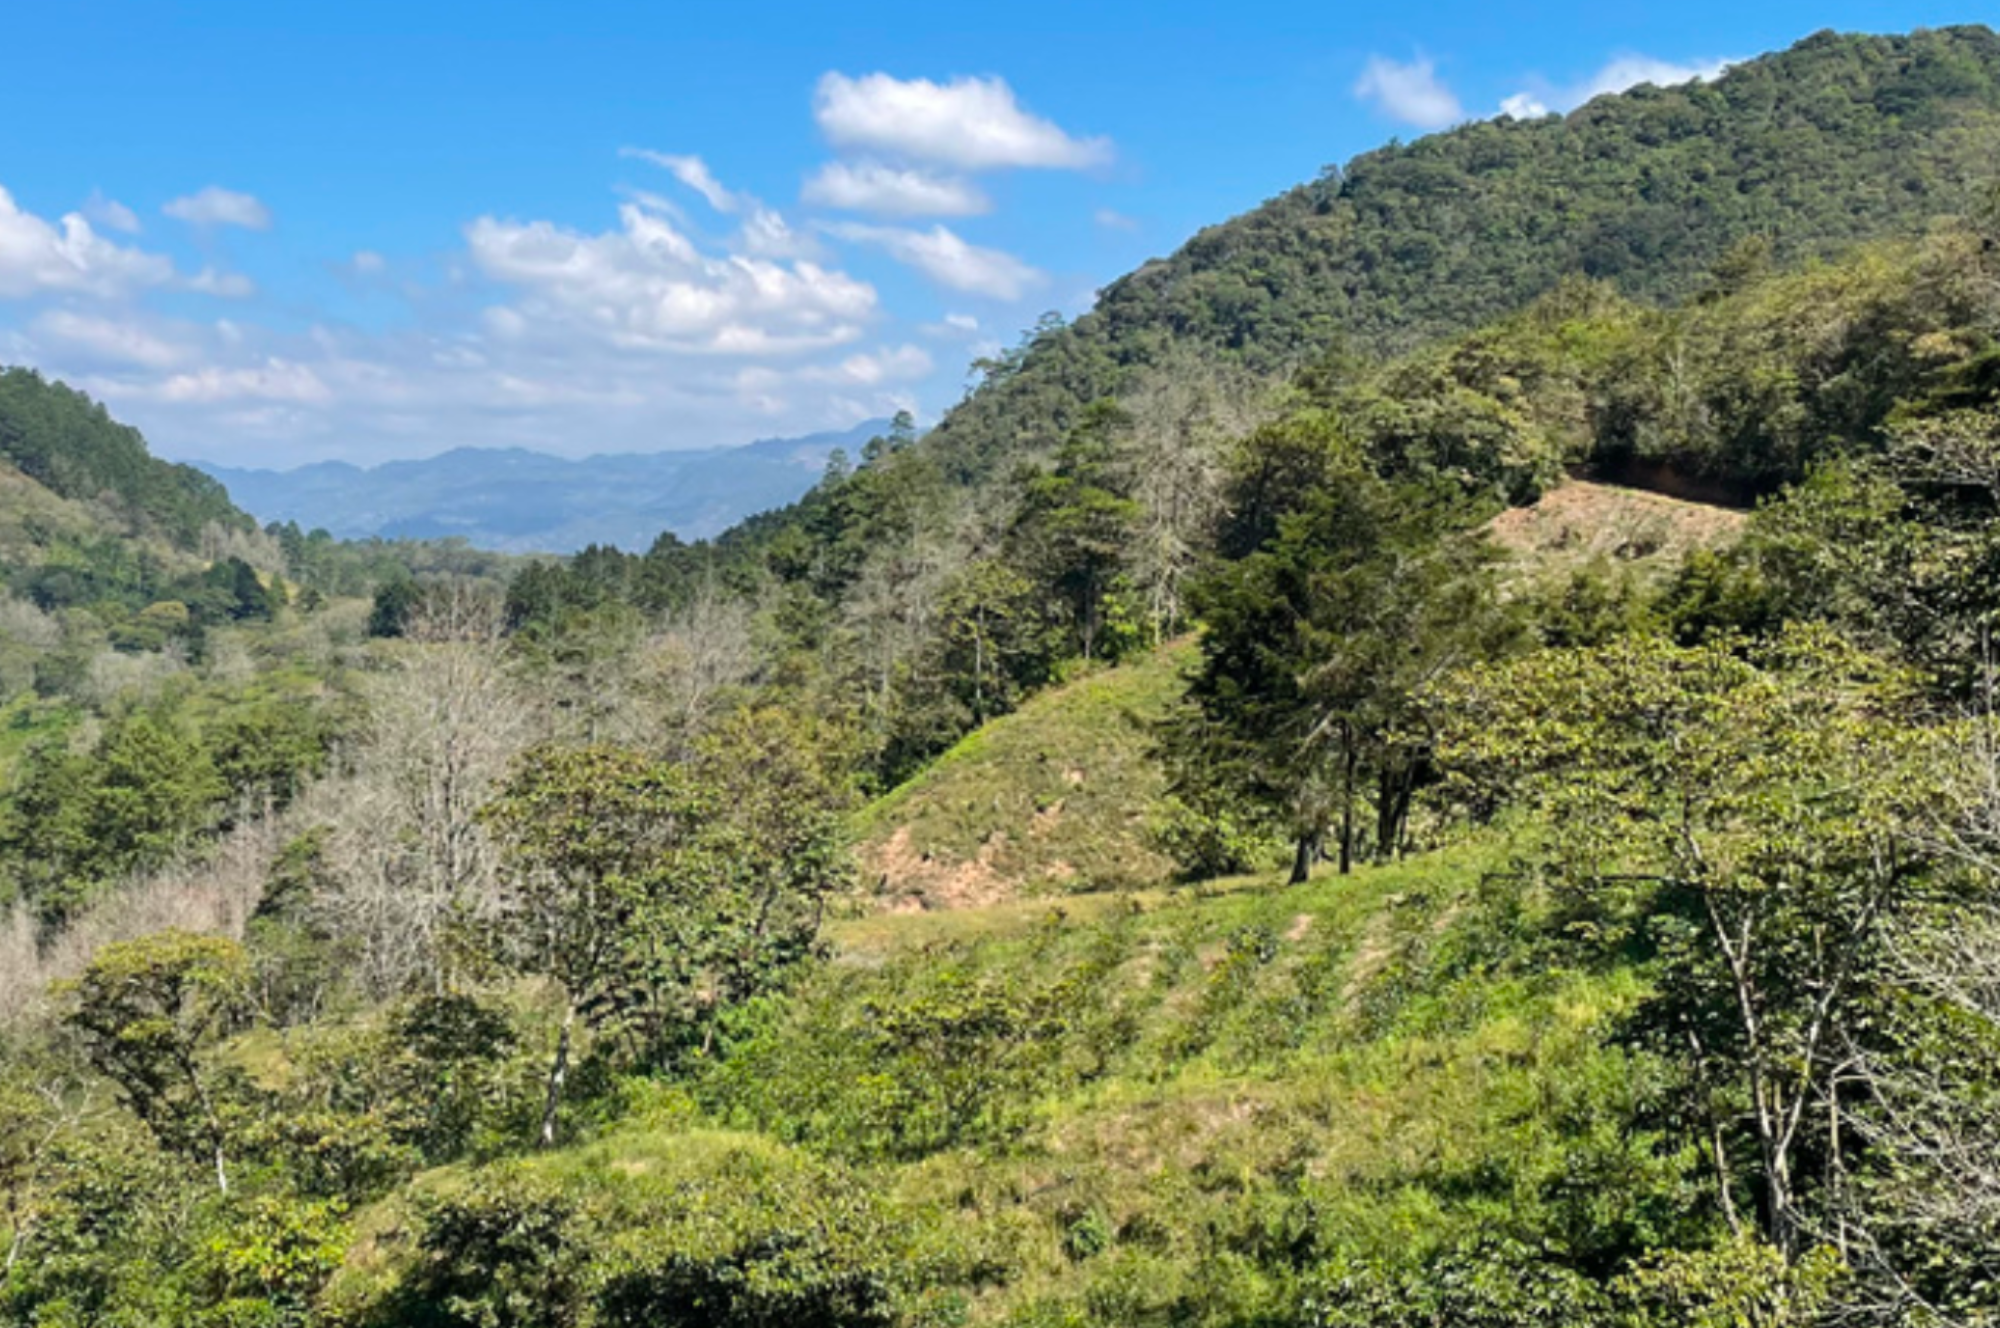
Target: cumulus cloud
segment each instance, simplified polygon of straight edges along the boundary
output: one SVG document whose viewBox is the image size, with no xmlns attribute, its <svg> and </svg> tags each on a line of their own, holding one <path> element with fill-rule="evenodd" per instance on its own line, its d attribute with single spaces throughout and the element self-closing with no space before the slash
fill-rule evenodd
<svg viewBox="0 0 2000 1328">
<path fill-rule="evenodd" d="M 1523 120 L 1540 118 L 1554 113 L 1550 107 L 1538 97 L 1531 93 L 1524 92 L 1511 95 L 1501 102 L 1501 114 L 1517 119 Z"/>
<path fill-rule="evenodd" d="M 142 228 L 139 218 L 133 210 L 117 200 L 106 197 L 100 190 L 93 190 L 92 194 L 83 204 L 81 210 L 84 216 L 99 227 L 127 234 L 138 234 Z"/>
<path fill-rule="evenodd" d="M 706 255 L 670 219 L 635 202 L 619 207 L 619 230 L 586 235 L 546 221 L 518 222 L 481 217 L 465 229 L 470 256 L 482 274 L 521 292 L 521 303 L 496 311 L 489 324 L 504 335 L 529 336 L 540 330 L 588 334 L 623 348 L 745 354 L 829 346 L 853 340 L 876 308 L 874 288 L 841 272 L 805 260 L 787 263 L 746 253 Z"/>
<path fill-rule="evenodd" d="M 665 169 L 683 185 L 703 197 L 710 207 L 719 212 L 732 213 L 740 209 L 743 200 L 720 183 L 700 156 L 663 153 L 648 149 L 628 147 L 620 150 L 621 156 L 645 161 Z"/>
<path fill-rule="evenodd" d="M 175 277 L 173 264 L 168 258 L 112 242 L 99 235 L 81 213 L 67 213 L 57 226 L 19 207 L 8 190 L 0 187 L 0 297 L 16 298 L 48 293 L 65 293 L 107 297 L 121 296 L 141 287 L 165 285 Z"/>
<path fill-rule="evenodd" d="M 964 178 L 940 175 L 918 169 L 900 168 L 873 161 L 854 162 L 836 161 L 825 165 L 805 184 L 802 195 L 806 202 L 831 208 L 899 216 L 971 216 L 991 211 L 991 201 L 983 192 Z"/>
<path fill-rule="evenodd" d="M 1704 59 L 1687 62 L 1674 62 L 1637 54 L 1626 54 L 1615 57 L 1588 78 L 1567 86 L 1558 86 L 1541 79 L 1531 79 L 1527 88 L 1502 100 L 1501 113 L 1519 119 L 1531 119 L 1574 109 L 1601 95 L 1620 92 L 1645 83 L 1665 88 L 1697 80 L 1709 82 L 1736 62 L 1728 59 Z"/>
<path fill-rule="evenodd" d="M 958 291 L 1012 301 L 1046 279 L 1039 270 L 1000 250 L 973 245 L 942 225 L 924 230 L 851 224 L 828 226 L 828 232 L 846 240 L 878 247 L 900 262 L 917 269 L 938 284 Z"/>
<path fill-rule="evenodd" d="M 211 185 L 193 194 L 175 198 L 163 206 L 162 211 L 165 215 L 200 228 L 235 227 L 259 231 L 269 229 L 273 218 L 267 206 L 252 195 Z"/>
<path fill-rule="evenodd" d="M 881 72 L 855 78 L 830 71 L 818 81 L 813 112 L 822 132 L 836 147 L 883 154 L 974 171 L 1026 167 L 1080 169 L 1106 164 L 1113 154 L 1108 138 L 1076 138 L 1052 122 L 1021 109 L 1009 84 L 997 77 L 956 78 L 942 84 L 928 79 L 900 80 Z"/>
<path fill-rule="evenodd" d="M 1372 56 L 1353 90 L 1355 96 L 1373 103 L 1390 118 L 1427 130 L 1443 129 L 1467 118 L 1457 97 L 1437 75 L 1433 60 L 1423 56 L 1406 63 L 1379 55 Z"/>
</svg>

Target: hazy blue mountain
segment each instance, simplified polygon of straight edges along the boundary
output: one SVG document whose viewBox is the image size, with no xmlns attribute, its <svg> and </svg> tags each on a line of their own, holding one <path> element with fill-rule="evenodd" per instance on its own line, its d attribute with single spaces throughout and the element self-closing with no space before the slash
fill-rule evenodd
<svg viewBox="0 0 2000 1328">
<path fill-rule="evenodd" d="M 869 438 L 888 431 L 888 420 L 873 420 L 844 431 L 761 441 L 734 448 L 598 455 L 575 460 L 522 449 L 461 448 L 420 460 L 391 462 L 365 468 L 342 462 L 319 463 L 285 471 L 199 465 L 226 486 L 234 501 L 262 522 L 295 521 L 306 530 L 321 526 L 338 537 L 441 538 L 460 535 L 478 547 L 508 552 L 572 552 L 594 542 L 643 552 L 663 530 L 688 540 L 713 535 L 745 517 L 798 499 L 818 480 L 832 451 L 843 447 L 853 456 Z"/>
</svg>

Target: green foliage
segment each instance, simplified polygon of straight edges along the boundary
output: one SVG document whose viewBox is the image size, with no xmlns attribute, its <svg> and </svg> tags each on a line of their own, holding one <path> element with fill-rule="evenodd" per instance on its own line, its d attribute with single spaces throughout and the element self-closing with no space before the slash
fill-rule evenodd
<svg viewBox="0 0 2000 1328">
<path fill-rule="evenodd" d="M 210 1238 L 192 1272 L 209 1283 L 208 1294 L 213 1301 L 197 1322 L 217 1328 L 282 1328 L 309 1323 L 311 1304 L 344 1259 L 351 1236 L 339 1202 L 300 1202 L 263 1195 L 229 1214 L 228 1225 Z"/>
<path fill-rule="evenodd" d="M 1738 1202 L 1723 1123 L 1745 1118 L 1761 1231 L 1789 1260 L 1805 1252 L 1803 1156 L 1825 1147 L 1837 1152 L 1839 1088 L 1829 1079 L 1869 1022 L 1864 994 L 1881 979 L 1881 936 L 1888 921 L 1943 888 L 1915 830 L 1943 790 L 1935 735 L 1915 726 L 1907 677 L 1822 630 L 1795 632 L 1746 657 L 1724 643 L 1686 649 L 1634 637 L 1594 651 L 1552 652 L 1470 674 L 1442 688 L 1433 700 L 1445 731 L 1439 759 L 1537 808 L 1544 846 L 1537 862 L 1577 896 L 1574 928 L 1601 947 L 1640 942 L 1654 960 L 1658 990 L 1636 1015 L 1636 1030 L 1686 1067 L 1696 1127 L 1716 1138 L 1717 1202 L 1732 1215 Z"/>
<path fill-rule="evenodd" d="M 50 924 L 63 920 L 125 874 L 156 869 L 227 822 L 235 807 L 282 808 L 323 765 L 339 727 L 335 711 L 296 696 L 251 691 L 248 696 L 200 697 L 127 713 L 112 722 L 91 746 L 79 749 L 59 734 L 36 742 L 22 755 L 9 797 L 0 804 L 0 893 L 28 903 Z"/>
<path fill-rule="evenodd" d="M 812 749 L 797 744 L 779 712 L 719 734 L 705 764 L 690 769 L 617 748 L 546 749 L 529 755 L 486 814 L 508 848 L 514 895 L 498 926 L 497 954 L 520 971 L 550 979 L 563 994 L 566 1011 L 550 1074 L 541 1138 L 551 1144 L 570 1051 L 570 1019 L 579 1014 L 595 1032 L 624 1043 L 626 1057 L 653 1064 L 709 1048 L 722 1024 L 744 1004 L 781 987 L 812 950 L 827 896 L 847 879 L 824 771 L 814 768 Z"/>
<path fill-rule="evenodd" d="M 1126 956 L 1127 938 L 1116 930 L 1046 982 L 972 969 L 931 954 L 895 975 L 887 985 L 893 994 L 817 1011 L 826 1021 L 770 1034 L 733 1069 L 744 1095 L 789 1122 L 797 1138 L 846 1155 L 910 1158 L 965 1144 L 1009 1139 L 1026 1125 L 1025 1108 L 1056 1085 L 1093 1079 L 1132 1031 L 1117 1004 L 1104 1002 L 1101 983 Z"/>
<path fill-rule="evenodd" d="M 77 391 L 43 379 L 31 369 L 0 369 L 0 458 L 64 498 L 111 502 L 134 534 L 157 532 L 182 548 L 192 548 L 208 524 L 246 530 L 253 523 L 230 502 L 221 484 L 189 466 L 169 464 L 150 457 L 137 431 L 113 422 L 103 407 Z"/>
<path fill-rule="evenodd" d="M 943 1323 L 923 1287 L 934 1262 L 885 1204 L 867 1195 L 850 1174 L 748 1140 L 695 1133 L 664 1145 L 636 1136 L 537 1168 L 499 1168 L 427 1203 L 422 1219 L 421 1254 L 374 1312 L 354 1315 L 361 1323 L 504 1326 L 588 1325 L 592 1328 L 682 1322 L 735 1326 L 795 1324 L 827 1328 Z"/>
<path fill-rule="evenodd" d="M 1140 515 L 1139 505 L 1123 492 L 1114 473 L 1114 436 L 1127 425 L 1111 402 L 1093 405 L 1055 455 L 1050 470 L 1027 480 L 1011 541 L 1036 583 L 1051 592 L 1062 607 L 1062 627 L 1069 650 L 1087 661 L 1101 657 L 1115 659 L 1137 643 L 1119 630 L 1115 605 L 1133 531 Z"/>
<path fill-rule="evenodd" d="M 227 1191 L 225 1106 L 216 1088 L 217 1075 L 206 1052 L 244 1016 L 250 976 L 249 961 L 239 945 L 223 939 L 172 931 L 135 941 L 113 944 L 99 951 L 81 978 L 68 987 L 68 1024 L 80 1035 L 90 1064 L 117 1085 L 126 1104 L 168 1151 L 213 1165 L 217 1188 Z"/>
<path fill-rule="evenodd" d="M 1360 839 L 1354 811 L 1368 784 L 1375 786 L 1377 856 L 1399 852 L 1424 760 L 1422 745 L 1407 737 L 1417 688 L 1442 671 L 1505 649 L 1513 626 L 1495 607 L 1490 548 L 1466 531 L 1470 516 L 1452 494 L 1433 485 L 1386 483 L 1351 456 L 1344 437 L 1327 421 L 1306 415 L 1289 427 L 1324 450 L 1322 480 L 1276 518 L 1274 538 L 1247 556 L 1219 566 L 1193 593 L 1204 621 L 1202 668 L 1190 683 L 1188 709 L 1165 742 L 1184 787 L 1222 779 L 1247 790 L 1283 822 L 1298 846 L 1293 880 L 1304 880 L 1330 827 L 1336 834 L 1342 871 L 1350 867 Z"/>
</svg>

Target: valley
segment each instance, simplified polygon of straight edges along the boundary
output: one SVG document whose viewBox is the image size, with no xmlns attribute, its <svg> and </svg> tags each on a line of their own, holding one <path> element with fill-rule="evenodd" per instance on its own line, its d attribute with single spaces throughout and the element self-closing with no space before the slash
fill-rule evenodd
<svg viewBox="0 0 2000 1328">
<path fill-rule="evenodd" d="M 556 459 L 493 449 L 280 474 L 168 464 L 92 394 L 29 367 L 0 373 L 0 1326 L 27 1328 L 772 1328 L 1526 1328 L 1939 1328 L 2000 1323 L 2000 749 L 1987 644 L 2000 610 L 2000 36 L 1970 25 L 1885 36 L 1824 34 L 1663 87 L 1645 81 L 1544 113 L 1471 118 L 1361 154 L 1110 283 L 1087 310 L 975 359 L 968 393 L 925 431 L 909 416 L 731 451 Z M 778 217 L 683 156 L 657 163 L 767 248 L 721 265 L 787 291 Z M 595 271 L 617 248 L 542 225 L 512 260 Z M 819 109 L 836 126 L 873 82 L 831 79 Z M 815 372 L 859 393 L 886 370 L 860 356 Z M 923 196 L 972 210 L 969 180 L 922 178 Z M 1097 150 L 1024 118 L 1041 152 Z M 836 222 L 812 243 L 890 244 Z M 695 242 L 648 230 L 662 263 Z M 888 179 L 880 162 L 815 191 Z M 681 215 L 635 198 L 627 220 Z"/>
</svg>

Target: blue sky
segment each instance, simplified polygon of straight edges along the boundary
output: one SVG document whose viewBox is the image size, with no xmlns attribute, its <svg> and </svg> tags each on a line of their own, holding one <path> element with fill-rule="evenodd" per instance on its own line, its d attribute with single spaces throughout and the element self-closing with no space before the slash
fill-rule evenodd
<svg viewBox="0 0 2000 1328">
<path fill-rule="evenodd" d="M 88 388 L 171 456 L 281 467 L 335 456 L 365 463 L 471 445 L 522 445 L 571 454 L 710 445 L 840 426 L 906 406 L 929 419 L 962 394 L 968 361 L 1016 338 L 1043 310 L 1083 311 L 1097 287 L 1194 233 L 1369 147 L 1469 118 L 1566 110 L 1599 89 L 1696 76 L 1823 29 L 1892 31 L 1988 18 L 1962 7 L 1921 3 L 1408 3 L 1396 6 L 1169 0 L 1087 4 L 524 3 L 393 0 L 66 0 L 10 11 L 0 112 L 0 363 L 30 364 Z"/>
</svg>

